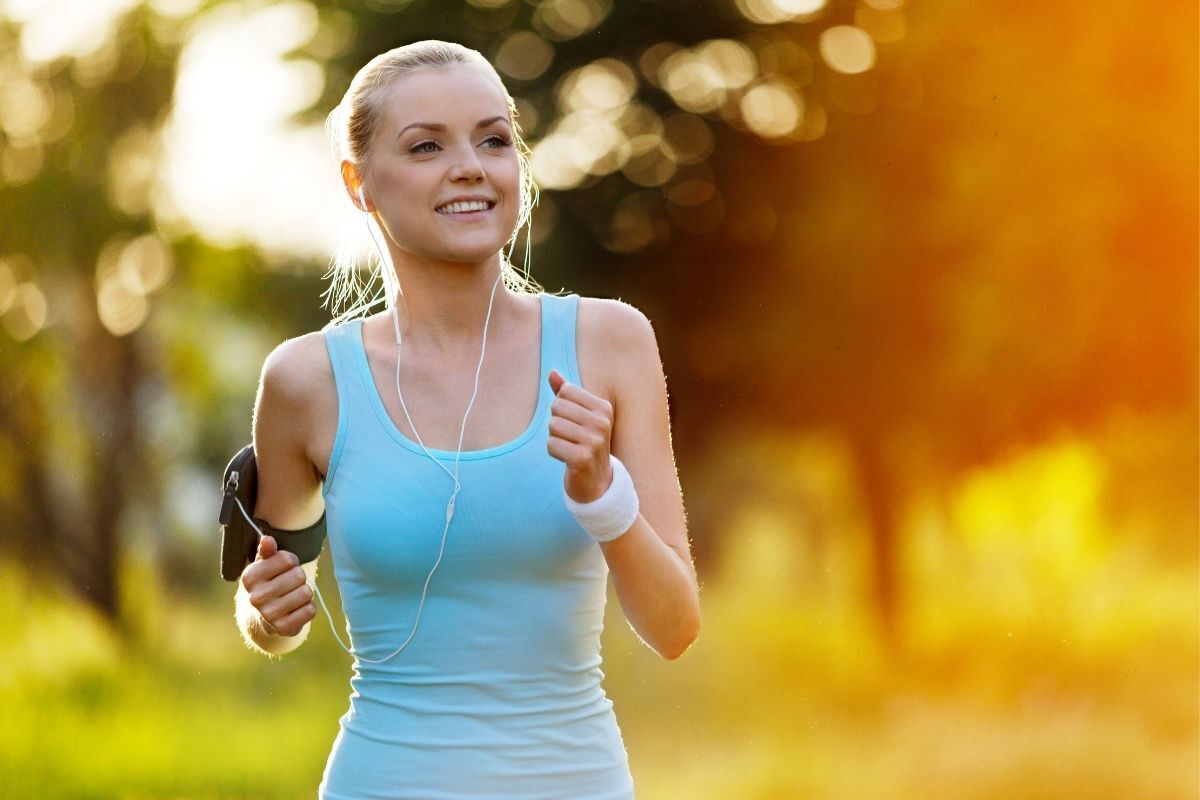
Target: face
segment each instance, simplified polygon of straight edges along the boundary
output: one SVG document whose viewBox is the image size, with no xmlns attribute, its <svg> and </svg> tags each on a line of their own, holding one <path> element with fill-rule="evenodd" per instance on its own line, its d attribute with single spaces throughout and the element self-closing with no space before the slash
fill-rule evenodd
<svg viewBox="0 0 1200 800">
<path fill-rule="evenodd" d="M 365 175 L 365 195 L 392 241 L 402 251 L 424 259 L 458 262 L 480 262 L 494 257 L 514 232 L 520 208 L 520 169 L 504 93 L 494 77 L 474 64 L 449 67 L 420 69 L 394 82 L 386 92 Z"/>
</svg>

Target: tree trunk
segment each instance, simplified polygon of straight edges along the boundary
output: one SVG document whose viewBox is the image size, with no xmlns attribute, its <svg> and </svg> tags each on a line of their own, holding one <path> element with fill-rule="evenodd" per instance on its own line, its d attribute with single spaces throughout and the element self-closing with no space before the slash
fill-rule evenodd
<svg viewBox="0 0 1200 800">
<path fill-rule="evenodd" d="M 898 645 L 897 630 L 901 599 L 897 576 L 896 532 L 895 528 L 896 488 L 895 478 L 890 472 L 883 453 L 881 436 L 876 430 L 854 433 L 853 447 L 860 474 L 862 496 L 867 511 L 871 552 L 870 593 L 881 638 L 891 651 Z"/>
</svg>

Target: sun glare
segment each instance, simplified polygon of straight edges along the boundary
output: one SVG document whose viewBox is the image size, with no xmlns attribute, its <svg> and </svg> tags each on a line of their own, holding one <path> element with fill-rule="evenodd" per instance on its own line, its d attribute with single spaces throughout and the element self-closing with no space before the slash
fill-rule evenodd
<svg viewBox="0 0 1200 800">
<path fill-rule="evenodd" d="M 317 35 L 318 21 L 314 8 L 306 2 L 287 2 L 259 8 L 229 6 L 215 10 L 201 23 L 181 55 L 174 108 L 165 133 L 168 195 L 165 212 L 169 227 L 195 228 L 220 244 L 255 243 L 272 255 L 326 256 L 337 246 L 343 226 L 360 223 L 342 196 L 323 131 L 318 126 L 298 127 L 287 118 L 311 103 L 323 89 L 323 72 L 318 64 L 302 60 L 283 60 L 284 55 Z"/>
</svg>

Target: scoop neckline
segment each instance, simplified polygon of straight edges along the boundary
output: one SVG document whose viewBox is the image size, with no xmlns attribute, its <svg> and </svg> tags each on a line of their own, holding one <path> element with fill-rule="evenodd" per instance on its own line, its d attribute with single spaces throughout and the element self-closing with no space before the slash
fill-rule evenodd
<svg viewBox="0 0 1200 800">
<path fill-rule="evenodd" d="M 427 448 L 439 461 L 472 460 L 494 457 L 511 451 L 526 443 L 538 430 L 545 408 L 548 388 L 541 375 L 545 367 L 548 312 L 544 294 L 538 296 L 540 324 L 538 343 L 539 356 L 538 373 L 539 384 L 536 404 L 531 419 L 525 429 L 513 439 L 484 449 L 456 451 L 433 448 Z M 368 361 L 363 333 L 363 319 L 357 319 L 356 328 L 351 337 L 359 372 L 367 395 L 381 425 L 393 440 L 410 451 L 425 455 L 425 450 L 419 443 L 402 432 L 391 417 L 383 402 Z"/>
</svg>

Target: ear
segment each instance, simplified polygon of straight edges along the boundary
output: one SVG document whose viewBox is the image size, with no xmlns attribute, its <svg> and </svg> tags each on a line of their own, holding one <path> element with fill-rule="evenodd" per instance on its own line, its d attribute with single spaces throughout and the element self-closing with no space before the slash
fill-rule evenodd
<svg viewBox="0 0 1200 800">
<path fill-rule="evenodd" d="M 344 187 L 352 202 L 356 207 L 365 212 L 370 212 L 374 210 L 367 200 L 362 176 L 360 176 L 357 168 L 353 163 L 344 159 L 341 163 L 341 175 Z"/>
</svg>

